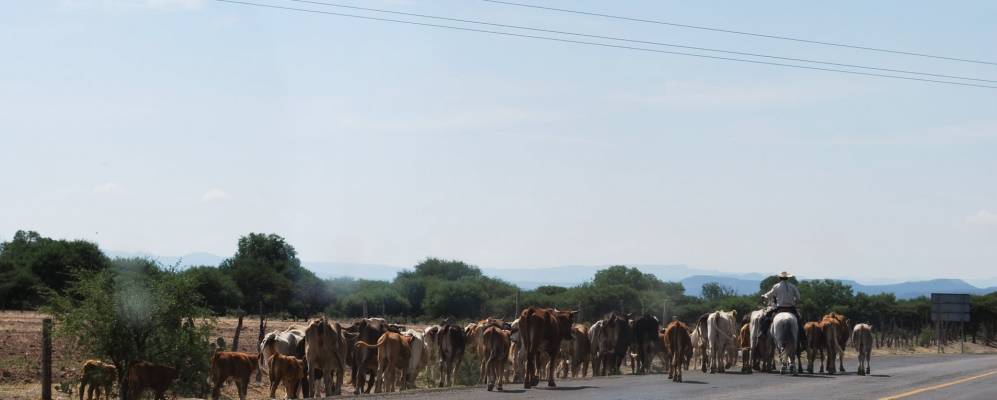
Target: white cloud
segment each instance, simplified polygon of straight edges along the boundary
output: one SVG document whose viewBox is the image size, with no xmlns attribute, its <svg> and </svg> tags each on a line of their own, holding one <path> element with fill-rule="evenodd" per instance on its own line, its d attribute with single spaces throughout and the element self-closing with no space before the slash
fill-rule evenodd
<svg viewBox="0 0 997 400">
<path fill-rule="evenodd" d="M 981 210 L 974 215 L 973 215 L 966 218 L 966 222 L 970 224 L 979 225 L 997 225 L 997 213 L 990 212 L 989 210 Z"/>
<path fill-rule="evenodd" d="M 93 188 L 93 193 L 101 193 L 114 194 L 123 193 L 127 190 L 122 186 L 113 182 L 108 182 L 97 186 Z"/>
<path fill-rule="evenodd" d="M 202 195 L 201 200 L 204 202 L 209 202 L 213 201 L 226 199 L 231 196 L 226 192 L 216 188 L 215 188 L 208 191 Z"/>
</svg>

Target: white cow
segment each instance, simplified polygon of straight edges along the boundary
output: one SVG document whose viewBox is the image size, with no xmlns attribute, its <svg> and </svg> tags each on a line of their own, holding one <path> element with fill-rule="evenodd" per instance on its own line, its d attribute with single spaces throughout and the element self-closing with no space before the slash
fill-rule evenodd
<svg viewBox="0 0 997 400">
<path fill-rule="evenodd" d="M 736 311 L 733 310 L 728 312 L 718 311 L 710 314 L 707 319 L 708 349 L 708 354 L 710 365 L 710 373 L 720 372 L 723 373 L 728 366 L 729 354 L 737 352 L 736 336 L 737 332 Z"/>
<path fill-rule="evenodd" d="M 856 325 L 853 330 L 851 340 L 853 345 L 858 353 L 858 369 L 857 373 L 860 375 L 866 375 L 870 373 L 870 361 L 873 342 L 872 331 L 873 325 L 862 323 Z"/>
</svg>

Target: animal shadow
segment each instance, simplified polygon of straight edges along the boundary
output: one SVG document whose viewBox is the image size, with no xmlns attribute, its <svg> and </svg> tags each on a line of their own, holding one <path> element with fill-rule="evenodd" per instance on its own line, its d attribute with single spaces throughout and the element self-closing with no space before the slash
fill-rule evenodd
<svg viewBox="0 0 997 400">
<path fill-rule="evenodd" d="M 544 387 L 543 390 L 562 391 L 571 391 L 587 389 L 599 388 L 595 386 L 581 385 L 583 386 L 566 386 L 548 387 Z"/>
<path fill-rule="evenodd" d="M 697 384 L 707 384 L 709 383 L 701 381 L 693 380 L 683 380 L 683 381 L 679 383 Z"/>
</svg>

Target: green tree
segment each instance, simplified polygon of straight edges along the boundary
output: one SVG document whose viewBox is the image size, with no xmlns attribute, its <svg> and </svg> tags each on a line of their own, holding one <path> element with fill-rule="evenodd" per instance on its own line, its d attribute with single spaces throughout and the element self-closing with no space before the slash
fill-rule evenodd
<svg viewBox="0 0 997 400">
<path fill-rule="evenodd" d="M 719 300 L 723 298 L 736 296 L 736 292 L 733 288 L 719 284 L 718 282 L 709 282 L 702 285 L 701 290 L 701 294 L 704 299 L 711 302 Z"/>
<path fill-rule="evenodd" d="M 126 372 L 133 361 L 142 359 L 165 364 L 178 369 L 180 376 L 175 390 L 182 395 L 201 395 L 205 393 L 210 352 L 209 338 L 214 328 L 208 310 L 200 306 L 202 301 L 190 277 L 171 270 L 147 274 L 122 272 L 133 270 L 124 265 L 117 265 L 116 269 L 93 272 L 77 272 L 72 285 L 62 294 L 50 290 L 49 305 L 44 309 L 57 319 L 56 334 L 64 338 L 86 356 L 110 360 L 118 369 L 119 392 L 122 399 L 127 398 Z M 118 260 L 116 264 L 127 264 L 129 260 Z"/>
<path fill-rule="evenodd" d="M 183 272 L 192 282 L 196 290 L 204 301 L 204 305 L 218 315 L 224 314 L 240 307 L 243 303 L 243 294 L 233 279 L 219 268 L 210 266 L 199 266 L 189 268 Z"/>
<path fill-rule="evenodd" d="M 61 294 L 72 282 L 76 271 L 100 271 L 109 267 L 110 261 L 94 243 L 80 240 L 69 241 L 46 238 L 33 231 L 17 231 L 11 241 L 0 243 L 0 308 L 35 308 L 43 302 L 42 292 L 53 290 Z"/>
<path fill-rule="evenodd" d="M 313 305 L 297 296 L 296 285 L 307 277 L 309 288 L 322 287 L 321 282 L 312 279 L 314 274 L 303 269 L 294 248 L 278 235 L 274 234 L 251 233 L 239 239 L 237 250 L 234 256 L 223 261 L 219 268 L 232 278 L 244 296 L 241 306 L 244 310 L 255 310 L 260 301 L 272 311 L 293 311 L 298 317 L 309 311 L 319 311 L 324 308 L 324 304 L 315 309 Z"/>
</svg>

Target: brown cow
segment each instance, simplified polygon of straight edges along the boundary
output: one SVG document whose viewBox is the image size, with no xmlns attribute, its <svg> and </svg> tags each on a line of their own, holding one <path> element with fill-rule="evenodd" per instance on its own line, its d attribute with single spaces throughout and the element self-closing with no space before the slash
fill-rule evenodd
<svg viewBox="0 0 997 400">
<path fill-rule="evenodd" d="M 693 349 L 688 326 L 680 321 L 672 321 L 665 329 L 664 335 L 666 351 L 671 355 L 671 363 L 669 371 L 669 378 L 676 382 L 682 382 L 682 369 L 685 359 L 691 358 Z"/>
<path fill-rule="evenodd" d="M 142 393 L 147 389 L 151 389 L 154 392 L 156 400 L 165 400 L 165 393 L 171 384 L 178 376 L 178 371 L 174 368 L 145 361 L 135 361 L 130 366 L 128 370 L 128 398 L 133 400 L 141 398 Z"/>
<path fill-rule="evenodd" d="M 842 350 L 838 352 L 839 367 L 837 371 L 845 372 L 844 362 L 843 364 L 844 356 L 844 351 L 850 338 L 852 322 L 843 315 L 835 312 L 832 312 L 824 316 L 833 318 L 838 321 L 839 327 L 837 337 L 837 341 L 838 347 Z"/>
<path fill-rule="evenodd" d="M 836 373 L 835 362 L 837 357 L 843 357 L 843 348 L 839 344 L 838 338 L 842 330 L 845 330 L 843 318 L 838 318 L 840 314 L 833 313 L 824 316 L 820 323 L 820 325 L 825 343 L 824 347 L 826 354 L 827 375 Z"/>
<path fill-rule="evenodd" d="M 306 370 L 304 361 L 292 356 L 286 356 L 278 354 L 274 354 L 269 360 L 268 367 L 270 382 L 270 399 L 274 398 L 276 390 L 279 384 L 283 384 L 285 391 L 289 399 L 296 399 L 299 387 L 301 383 L 306 377 Z"/>
<path fill-rule="evenodd" d="M 326 396 L 341 395 L 346 365 L 346 356 L 348 352 L 346 340 L 341 326 L 337 323 L 331 323 L 324 316 L 309 323 L 305 331 L 305 353 L 307 365 L 310 371 L 315 370 L 321 371 Z M 308 376 L 308 384 L 312 397 L 318 397 L 319 388 L 315 385 L 318 375 L 310 372 Z M 333 384 L 333 372 L 336 377 L 335 384 Z"/>
<path fill-rule="evenodd" d="M 411 344 L 413 337 L 387 330 L 378 340 L 376 344 L 370 344 L 359 339 L 354 347 L 358 349 L 365 349 L 376 348 L 378 367 L 375 383 L 375 393 L 395 391 L 395 385 L 398 380 L 398 371 L 403 372 L 407 370 L 411 353 Z M 401 389 L 406 389 L 404 382 Z"/>
<path fill-rule="evenodd" d="M 741 371 L 745 373 L 752 373 L 751 363 L 749 359 L 750 355 L 751 342 L 750 341 L 750 325 L 746 323 L 740 329 L 738 340 L 738 347 L 740 348 L 742 359 L 742 366 Z"/>
<path fill-rule="evenodd" d="M 86 360 L 82 365 L 82 373 L 79 391 L 80 400 L 83 400 L 84 391 L 86 386 L 89 385 L 87 399 L 95 399 L 99 400 L 103 391 L 105 398 L 109 400 L 113 384 L 117 377 L 117 370 L 115 366 L 98 360 Z M 98 395 L 94 396 L 94 390 Z"/>
<path fill-rule="evenodd" d="M 240 400 L 245 400 L 247 393 L 249 383 L 252 373 L 256 371 L 258 367 L 257 359 L 259 355 L 240 352 L 216 352 L 211 358 L 210 375 L 214 384 L 212 392 L 212 399 L 217 400 L 220 396 L 220 389 L 228 378 L 233 378 L 237 386 Z"/>
<path fill-rule="evenodd" d="M 813 374 L 815 360 L 820 359 L 818 363 L 820 373 L 824 373 L 825 366 L 824 362 L 825 358 L 825 351 L 826 345 L 823 328 L 820 322 L 812 322 L 805 323 L 804 328 L 807 340 L 806 344 L 806 348 L 808 360 L 808 373 Z"/>
<path fill-rule="evenodd" d="M 481 342 L 483 346 L 480 355 L 485 361 L 486 366 L 485 379 L 488 391 L 492 391 L 497 386 L 498 391 L 503 391 L 502 381 L 509 358 L 508 355 L 511 343 L 510 338 L 511 331 L 503 329 L 497 325 L 489 325 L 483 329 Z"/>
<path fill-rule="evenodd" d="M 520 327 L 521 339 L 526 352 L 526 369 L 524 379 L 524 388 L 529 388 L 538 384 L 537 366 L 540 351 L 543 350 L 549 357 L 546 373 L 549 387 L 555 387 L 554 374 L 556 367 L 556 362 L 561 340 L 572 340 L 571 329 L 577 311 L 560 311 L 556 309 L 543 309 L 534 307 L 525 309 L 520 313 Z"/>
<path fill-rule="evenodd" d="M 355 345 L 358 340 L 370 343 L 376 343 L 382 335 L 392 329 L 384 318 L 364 318 L 354 322 L 351 326 L 346 329 L 346 336 L 348 344 L 348 353 L 346 359 L 351 368 L 351 382 L 354 387 L 354 394 L 369 393 L 375 384 L 378 367 L 376 351 L 365 348 L 357 348 Z"/>
</svg>

